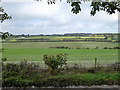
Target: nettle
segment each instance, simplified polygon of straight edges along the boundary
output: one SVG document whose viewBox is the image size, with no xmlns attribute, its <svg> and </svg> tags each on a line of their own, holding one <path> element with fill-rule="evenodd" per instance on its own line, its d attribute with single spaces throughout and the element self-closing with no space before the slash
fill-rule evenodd
<svg viewBox="0 0 120 90">
<path fill-rule="evenodd" d="M 62 66 L 68 64 L 66 63 L 67 61 L 67 55 L 69 54 L 58 54 L 56 55 L 45 55 L 44 54 L 43 59 L 45 63 L 45 66 L 46 64 L 49 68 L 51 73 L 52 73 L 62 67 Z"/>
</svg>

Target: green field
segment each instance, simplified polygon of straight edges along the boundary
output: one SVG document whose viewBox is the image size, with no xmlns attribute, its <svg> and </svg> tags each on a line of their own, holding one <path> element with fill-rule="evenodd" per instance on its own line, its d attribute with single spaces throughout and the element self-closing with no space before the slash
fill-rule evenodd
<svg viewBox="0 0 120 90">
<path fill-rule="evenodd" d="M 66 46 L 74 49 L 77 48 L 88 48 L 92 49 L 98 47 L 100 48 L 98 49 L 103 49 L 105 47 L 113 47 L 118 46 L 118 43 L 108 42 L 29 42 L 25 43 L 3 43 L 2 46 L 4 48 L 47 48 L 57 46 Z"/>
<path fill-rule="evenodd" d="M 25 58 L 27 61 L 31 61 L 40 62 L 44 60 L 42 58 L 44 54 L 49 54 L 54 55 L 60 53 L 68 53 L 68 61 L 73 63 L 90 64 L 94 64 L 94 60 L 96 56 L 97 58 L 99 63 L 102 64 L 106 64 L 116 62 L 118 59 L 118 49 L 104 49 L 102 48 L 106 46 L 109 47 L 113 47 L 118 45 L 117 43 L 107 42 L 40 42 L 36 43 L 3 43 L 3 48 L 5 49 L 2 55 L 7 58 L 7 61 L 12 62 L 23 61 Z M 67 46 L 73 48 L 73 49 L 54 49 L 48 48 L 52 46 Z M 91 49 L 76 49 L 74 48 L 80 47 L 84 47 L 83 48 L 89 47 Z M 92 49 L 96 47 L 96 46 L 100 48 L 98 49 Z"/>
</svg>

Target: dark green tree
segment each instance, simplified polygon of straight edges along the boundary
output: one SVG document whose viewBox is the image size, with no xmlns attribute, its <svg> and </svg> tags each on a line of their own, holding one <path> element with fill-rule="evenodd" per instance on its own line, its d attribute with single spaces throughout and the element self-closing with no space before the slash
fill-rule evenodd
<svg viewBox="0 0 120 90">
<path fill-rule="evenodd" d="M 7 14 L 1 6 L 0 9 L 0 20 L 1 24 L 4 20 L 8 19 L 11 19 L 12 17 Z M 12 35 L 8 32 L 4 32 L 6 33 L 0 32 L 0 35 L 1 39 L 5 39 L 10 35 Z M 3 52 L 4 48 L 0 48 L 0 53 Z M 2 58 L 2 61 L 6 61 L 7 59 L 6 58 Z M 2 62 L 2 64 L 3 64 L 3 63 Z"/>
<path fill-rule="evenodd" d="M 1 23 L 5 20 L 13 18 L 7 14 L 1 6 L 0 8 L 0 21 Z"/>
<path fill-rule="evenodd" d="M 7 14 L 1 6 L 0 9 L 0 22 L 3 23 L 3 21 L 8 19 L 12 19 L 12 17 Z M 4 32 L 6 33 L 0 32 L 0 35 L 1 39 L 5 39 L 11 34 L 8 32 Z"/>
<path fill-rule="evenodd" d="M 100 0 L 67 0 L 67 4 L 68 2 L 72 7 L 71 13 L 72 12 L 74 13 L 72 14 L 76 14 L 80 13 L 81 9 L 82 11 L 81 7 L 81 4 L 82 2 L 87 3 L 85 2 L 90 2 L 90 7 L 92 7 L 91 10 L 90 14 L 92 15 L 90 16 L 94 16 L 98 10 L 98 13 L 100 11 L 104 11 L 109 14 L 112 14 L 116 12 L 114 11 L 116 11 L 120 12 L 120 0 L 119 0 L 115 2 L 109 2 L 111 1 L 107 2 L 107 0 L 106 1 L 105 3 L 105 0 L 104 1 Z M 56 0 L 48 0 L 48 2 L 47 0 L 48 4 L 55 4 L 56 2 Z M 38 1 L 42 1 L 40 0 L 35 0 Z M 59 0 L 61 1 L 63 0 Z"/>
<path fill-rule="evenodd" d="M 118 2 L 92 2 L 91 4 L 92 10 L 91 11 L 91 15 L 95 16 L 94 15 L 96 14 L 97 10 L 98 12 L 102 10 L 102 11 L 106 11 L 106 13 L 111 14 L 115 13 L 116 9 L 119 13 L 120 11 L 120 1 Z"/>
</svg>

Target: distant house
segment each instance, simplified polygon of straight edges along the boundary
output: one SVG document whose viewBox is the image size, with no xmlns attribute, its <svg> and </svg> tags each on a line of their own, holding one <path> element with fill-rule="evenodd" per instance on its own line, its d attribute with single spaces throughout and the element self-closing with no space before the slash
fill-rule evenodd
<svg viewBox="0 0 120 90">
<path fill-rule="evenodd" d="M 17 37 L 20 38 L 26 38 L 24 37 Z"/>
</svg>

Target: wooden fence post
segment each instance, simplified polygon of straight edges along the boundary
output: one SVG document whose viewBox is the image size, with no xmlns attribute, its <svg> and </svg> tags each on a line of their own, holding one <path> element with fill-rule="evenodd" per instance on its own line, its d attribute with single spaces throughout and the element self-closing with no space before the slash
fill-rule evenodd
<svg viewBox="0 0 120 90">
<path fill-rule="evenodd" d="M 95 70 L 97 66 L 97 58 L 95 56 Z"/>
</svg>

